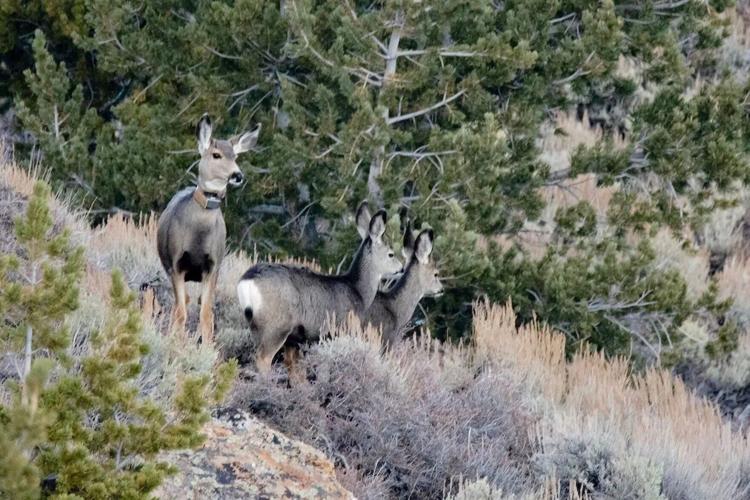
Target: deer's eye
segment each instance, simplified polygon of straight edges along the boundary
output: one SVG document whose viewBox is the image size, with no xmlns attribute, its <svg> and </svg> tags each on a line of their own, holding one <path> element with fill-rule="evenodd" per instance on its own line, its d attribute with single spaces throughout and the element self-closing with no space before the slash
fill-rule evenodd
<svg viewBox="0 0 750 500">
<path fill-rule="evenodd" d="M 215 151 L 212 155 L 214 159 L 220 159 L 221 157 L 222 156 L 218 153 L 216 152 Z"/>
<path fill-rule="evenodd" d="M 391 251 L 391 252 L 388 253 L 388 257 L 391 258 L 392 258 L 396 255 L 393 254 L 395 253 Z"/>
<path fill-rule="evenodd" d="M 438 273 L 437 270 L 434 274 L 434 277 L 438 277 Z"/>
</svg>

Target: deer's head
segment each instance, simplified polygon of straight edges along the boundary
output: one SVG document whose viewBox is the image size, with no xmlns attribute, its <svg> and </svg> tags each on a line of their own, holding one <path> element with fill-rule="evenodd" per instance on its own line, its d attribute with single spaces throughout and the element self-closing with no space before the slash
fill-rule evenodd
<svg viewBox="0 0 750 500">
<path fill-rule="evenodd" d="M 398 272 L 403 268 L 402 264 L 396 257 L 392 249 L 384 240 L 383 236 L 386 230 L 387 218 L 387 214 L 384 210 L 380 210 L 371 216 L 367 203 L 363 202 L 358 209 L 356 218 L 358 231 L 361 237 L 364 241 L 363 256 L 369 264 L 374 275 L 382 276 Z"/>
<path fill-rule="evenodd" d="M 403 254 L 408 263 L 409 269 L 405 272 L 415 273 L 419 286 L 425 296 L 436 296 L 442 294 L 443 290 L 443 286 L 439 278 L 439 273 L 436 265 L 431 256 L 433 248 L 434 233 L 432 229 L 428 229 L 421 231 L 416 237 L 411 228 L 411 224 L 407 223 L 406 230 L 404 235 Z"/>
<path fill-rule="evenodd" d="M 223 193 L 227 185 L 238 186 L 242 184 L 244 177 L 236 162 L 237 156 L 249 150 L 256 144 L 260 130 L 260 124 L 253 132 L 247 132 L 227 140 L 212 138 L 212 124 L 208 115 L 204 114 L 196 126 L 196 133 L 198 144 L 198 151 L 201 157 L 199 163 L 199 175 L 198 182 L 200 187 L 206 192 Z"/>
</svg>

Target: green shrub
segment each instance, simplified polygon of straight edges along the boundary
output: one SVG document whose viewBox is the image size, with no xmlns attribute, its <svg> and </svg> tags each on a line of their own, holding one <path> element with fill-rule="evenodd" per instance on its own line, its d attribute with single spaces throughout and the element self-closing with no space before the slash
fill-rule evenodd
<svg viewBox="0 0 750 500">
<path fill-rule="evenodd" d="M 0 459 L 0 496 L 19 498 L 55 497 L 62 498 L 141 498 L 156 487 L 171 467 L 155 459 L 160 450 L 197 446 L 203 440 L 199 430 L 208 417 L 208 406 L 222 397 L 235 370 L 233 363 L 220 366 L 213 377 L 203 366 L 203 374 L 173 377 L 170 397 L 160 397 L 167 407 L 154 399 L 156 391 L 144 391 L 142 375 L 149 362 L 148 346 L 143 340 L 140 310 L 118 271 L 113 272 L 107 313 L 96 315 L 85 333 L 82 321 L 75 322 L 77 339 L 73 346 L 68 319 L 79 307 L 79 284 L 83 268 L 83 249 L 69 245 L 67 229 L 55 233 L 48 205 L 49 189 L 41 182 L 36 185 L 25 216 L 15 221 L 16 236 L 22 251 L 20 256 L 4 255 L 0 261 L 0 313 L 5 319 L 0 329 L 3 354 L 19 368 L 16 378 L 2 382 L 11 392 L 11 399 L 0 407 L 0 443 L 5 451 Z"/>
</svg>

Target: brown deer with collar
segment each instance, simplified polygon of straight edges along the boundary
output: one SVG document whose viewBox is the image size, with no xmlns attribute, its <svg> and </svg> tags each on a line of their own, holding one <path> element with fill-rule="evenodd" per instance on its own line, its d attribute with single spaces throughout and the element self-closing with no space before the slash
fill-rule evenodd
<svg viewBox="0 0 750 500">
<path fill-rule="evenodd" d="M 201 295 L 199 333 L 204 343 L 212 343 L 214 325 L 213 306 L 218 270 L 225 255 L 226 229 L 220 206 L 225 196 L 227 185 L 238 186 L 242 184 L 244 177 L 236 162 L 237 156 L 249 150 L 256 144 L 260 128 L 226 140 L 213 139 L 211 119 L 205 113 L 197 125 L 196 132 L 200 157 L 198 171 L 198 186 L 180 190 L 170 201 L 158 220 L 157 243 L 159 257 L 172 283 L 175 299 L 172 315 L 172 329 L 184 336 L 188 299 L 185 287 L 186 280 L 203 283 Z"/>
</svg>

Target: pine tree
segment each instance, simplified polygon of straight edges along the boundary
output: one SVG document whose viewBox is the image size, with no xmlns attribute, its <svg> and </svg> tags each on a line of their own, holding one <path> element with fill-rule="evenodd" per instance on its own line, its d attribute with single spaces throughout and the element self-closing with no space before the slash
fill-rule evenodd
<svg viewBox="0 0 750 500">
<path fill-rule="evenodd" d="M 65 364 L 69 361 L 65 349 L 69 342 L 69 334 L 63 319 L 78 306 L 78 282 L 83 269 L 83 249 L 72 247 L 69 242 L 69 233 L 65 230 L 57 235 L 50 235 L 53 222 L 48 204 L 49 188 L 42 183 L 36 183 L 25 217 L 18 219 L 15 224 L 16 237 L 24 252 L 23 258 L 13 255 L 3 255 L 0 259 L 0 314 L 5 319 L 0 327 L 3 354 L 14 358 L 18 378 L 15 400 L 11 406 L 0 408 L 0 443 L 7 452 L 0 460 L 0 492 L 11 498 L 35 498 L 38 494 L 41 472 L 35 460 L 35 449 L 45 441 L 48 427 L 52 421 L 51 415 L 45 411 L 41 400 L 47 380 L 56 362 Z"/>
<path fill-rule="evenodd" d="M 55 167 L 52 171 L 53 178 L 57 181 L 83 189 L 88 195 L 93 195 L 97 189 L 98 172 L 96 158 L 89 155 L 96 147 L 96 136 L 100 133 L 102 142 L 107 128 L 102 126 L 95 109 L 85 106 L 82 84 L 71 82 L 64 64 L 56 63 L 46 47 L 47 43 L 45 35 L 37 29 L 32 44 L 35 64 L 34 71 L 28 69 L 23 73 L 28 87 L 33 95 L 33 99 L 17 101 L 18 117 L 29 132 L 33 134 L 39 146 L 44 152 L 46 162 Z"/>
<path fill-rule="evenodd" d="M 0 312 L 5 319 L 2 326 L 3 353 L 19 368 L 15 383 L 5 382 L 12 394 L 10 404 L 0 406 L 0 443 L 4 451 L 0 461 L 0 496 L 12 498 L 37 498 L 41 495 L 62 498 L 141 498 L 155 488 L 171 469 L 167 464 L 156 461 L 155 456 L 161 450 L 197 446 L 201 441 L 200 428 L 208 418 L 207 407 L 223 397 L 235 372 L 235 364 L 220 365 L 213 376 L 186 376 L 175 390 L 173 407 L 169 412 L 142 395 L 134 383 L 148 348 L 141 340 L 141 320 L 134 294 L 128 290 L 119 272 L 113 272 L 108 319 L 101 330 L 87 339 L 88 349 L 84 355 L 71 355 L 71 340 L 64 318 L 78 307 L 79 282 L 83 269 L 83 250 L 70 244 L 67 229 L 55 234 L 48 204 L 49 188 L 38 182 L 25 216 L 16 221 L 16 236 L 21 249 L 20 256 L 4 256 L 0 262 Z"/>
</svg>

